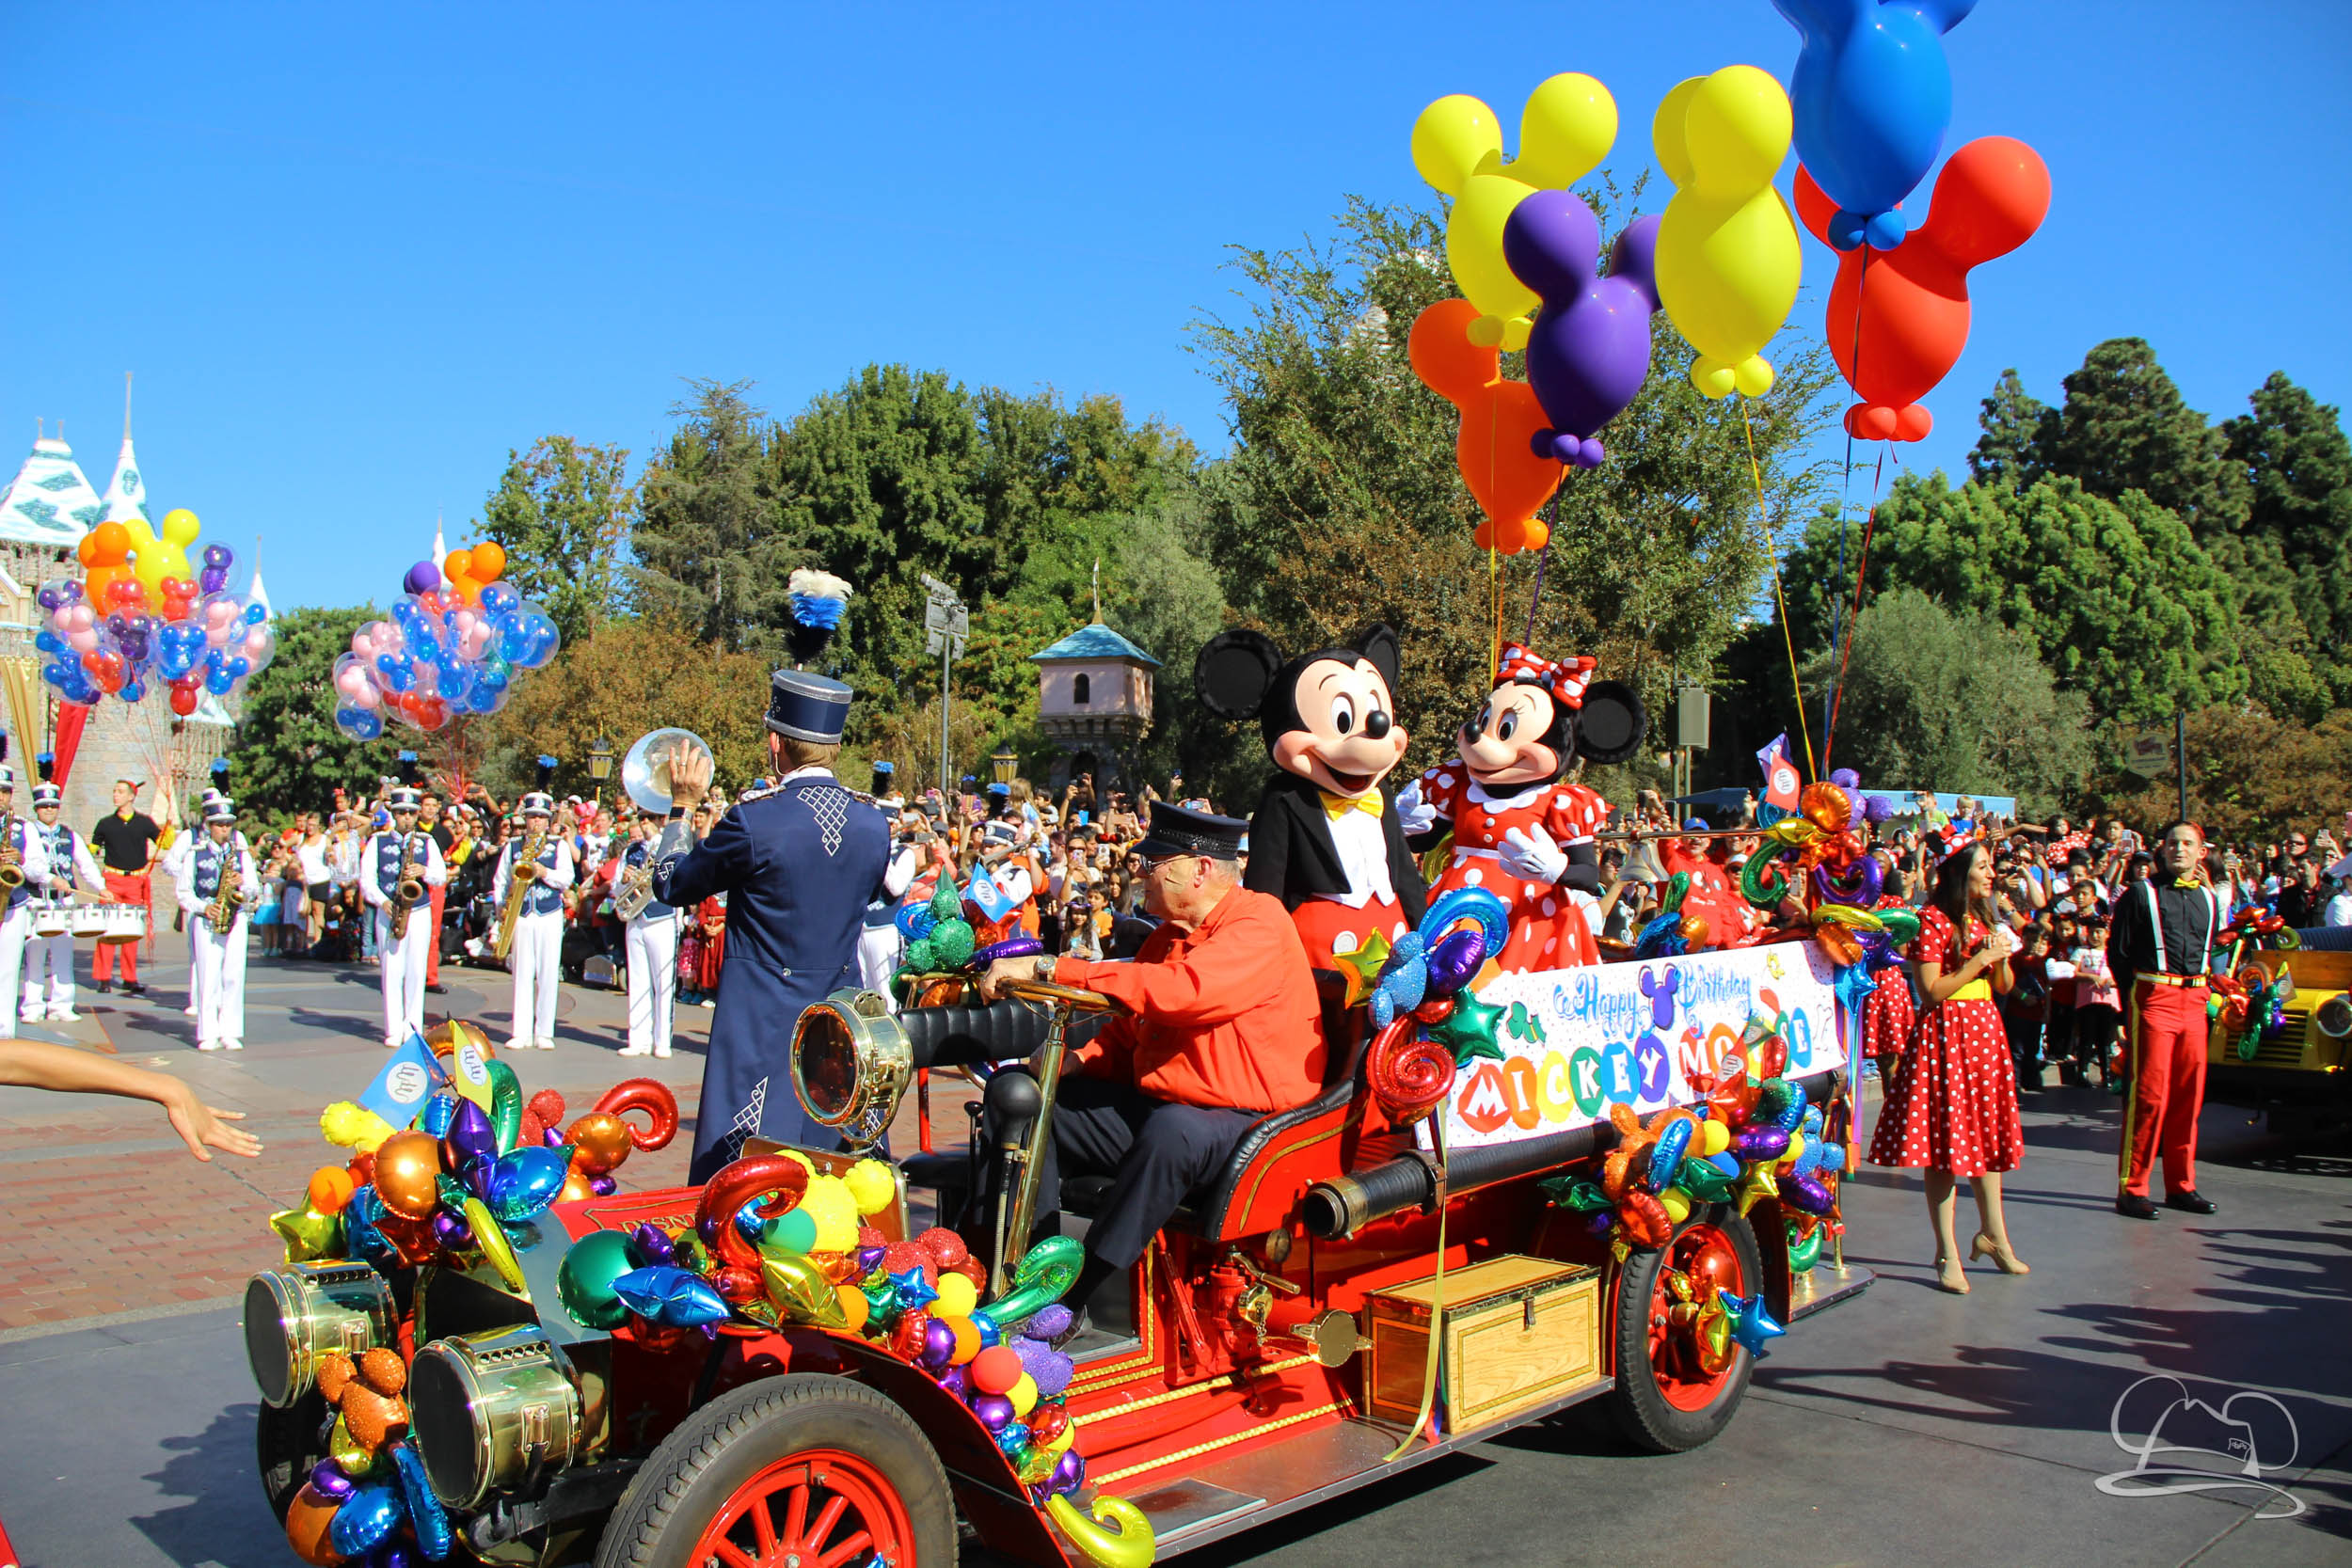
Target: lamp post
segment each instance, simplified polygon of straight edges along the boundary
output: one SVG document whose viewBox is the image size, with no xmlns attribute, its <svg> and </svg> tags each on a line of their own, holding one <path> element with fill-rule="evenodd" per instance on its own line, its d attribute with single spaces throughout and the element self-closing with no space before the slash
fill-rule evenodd
<svg viewBox="0 0 2352 1568">
<path fill-rule="evenodd" d="M 996 783 L 1009 785 L 1017 775 L 1019 768 L 1019 758 L 1007 744 L 1000 743 L 999 747 L 991 756 L 992 779 Z"/>
<path fill-rule="evenodd" d="M 612 749 L 609 739 L 600 734 L 590 744 L 588 751 L 590 776 L 596 787 L 592 792 L 599 808 L 602 784 L 610 780 L 612 768 Z"/>
<path fill-rule="evenodd" d="M 943 798 L 952 800 L 949 719 L 951 662 L 961 656 L 969 632 L 969 613 L 953 586 L 926 573 L 920 579 L 927 595 L 925 616 L 928 652 L 941 657 L 941 752 L 939 764 L 939 788 Z"/>
</svg>

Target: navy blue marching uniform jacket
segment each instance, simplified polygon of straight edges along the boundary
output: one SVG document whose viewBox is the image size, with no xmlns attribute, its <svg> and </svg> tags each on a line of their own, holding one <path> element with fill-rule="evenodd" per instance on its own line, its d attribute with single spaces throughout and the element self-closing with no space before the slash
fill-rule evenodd
<svg viewBox="0 0 2352 1568">
<path fill-rule="evenodd" d="M 822 769 L 808 769 L 739 800 L 698 847 L 682 822 L 669 823 L 660 844 L 652 891 L 664 904 L 686 909 L 717 893 L 728 894 L 725 959 L 711 1027 L 690 1180 L 699 1184 L 739 1155 L 744 1138 L 755 1133 L 785 1144 L 831 1148 L 839 1139 L 806 1117 L 795 1090 L 789 1053 L 794 1030 L 803 1010 L 858 979 L 856 950 L 866 907 L 881 895 L 891 847 L 885 815 Z"/>
</svg>

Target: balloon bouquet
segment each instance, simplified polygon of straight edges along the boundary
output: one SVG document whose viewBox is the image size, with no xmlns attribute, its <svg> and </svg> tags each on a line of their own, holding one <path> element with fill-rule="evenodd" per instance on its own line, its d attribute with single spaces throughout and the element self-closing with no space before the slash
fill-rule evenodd
<svg viewBox="0 0 2352 1568">
<path fill-rule="evenodd" d="M 195 514 L 176 509 L 166 515 L 160 537 L 142 520 L 101 523 L 82 539 L 77 552 L 85 576 L 42 585 L 36 598 L 48 618 L 34 639 L 36 649 L 48 657 L 40 676 L 62 702 L 93 707 L 107 695 L 135 705 L 160 685 L 175 716 L 192 715 L 205 693 L 226 698 L 275 657 L 276 643 L 264 605 L 227 590 L 234 551 L 217 543 L 202 549 L 200 568 L 191 571 L 186 549 L 199 531 Z"/>
<path fill-rule="evenodd" d="M 386 718 L 432 733 L 467 715 L 495 713 L 508 701 L 516 671 L 540 669 L 554 657 L 562 641 L 551 616 L 500 578 L 507 562 L 501 546 L 487 542 L 450 553 L 443 562 L 419 562 L 408 570 L 389 619 L 370 622 L 353 634 L 350 648 L 337 658 L 333 672 L 336 726 L 354 740 L 374 740 L 384 733 Z"/>
</svg>

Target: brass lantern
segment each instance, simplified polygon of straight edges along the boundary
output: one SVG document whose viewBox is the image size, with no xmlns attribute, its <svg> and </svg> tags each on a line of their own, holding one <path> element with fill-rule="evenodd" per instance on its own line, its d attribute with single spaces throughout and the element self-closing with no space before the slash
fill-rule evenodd
<svg viewBox="0 0 2352 1568">
<path fill-rule="evenodd" d="M 911 1047 L 883 996 L 874 991 L 843 989 L 803 1012 L 795 1031 L 791 1056 L 795 1087 L 803 1105 L 819 1124 L 840 1130 L 855 1144 L 872 1144 L 887 1129 L 913 1074 Z"/>
</svg>

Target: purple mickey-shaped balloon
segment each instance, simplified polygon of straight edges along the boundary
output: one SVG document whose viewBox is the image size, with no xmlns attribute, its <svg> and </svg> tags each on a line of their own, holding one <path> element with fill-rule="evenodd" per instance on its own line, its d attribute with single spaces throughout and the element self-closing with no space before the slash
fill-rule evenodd
<svg viewBox="0 0 2352 1568">
<path fill-rule="evenodd" d="M 590 1189 L 596 1196 L 610 1196 L 618 1191 L 617 1180 L 609 1174 L 596 1174 L 588 1179 Z"/>
<path fill-rule="evenodd" d="M 64 601 L 68 603 L 77 603 L 83 601 L 86 595 L 83 584 L 77 580 L 66 580 L 57 585 Z"/>
<path fill-rule="evenodd" d="M 992 1433 L 999 1433 L 1015 1418 L 1014 1407 L 1009 1399 L 1001 1395 L 983 1393 L 971 1400 L 971 1407 L 984 1427 Z"/>
<path fill-rule="evenodd" d="M 917 1359 L 923 1367 L 935 1372 L 946 1368 L 953 1357 L 957 1337 L 954 1328 L 942 1319 L 932 1318 L 926 1323 L 924 1344 Z"/>
<path fill-rule="evenodd" d="M 1639 217 L 1623 231 L 1613 250 L 1608 276 L 1597 275 L 1599 222 L 1584 199 L 1565 190 L 1539 190 L 1520 200 L 1503 228 L 1503 256 L 1517 277 L 1544 299 L 1527 343 L 1528 380 L 1554 428 L 1535 436 L 1536 452 L 1584 467 L 1597 467 L 1605 456 L 1597 433 L 1630 403 L 1647 376 L 1650 363 L 1650 317 L 1660 308 L 1653 274 L 1659 218 Z"/>
<path fill-rule="evenodd" d="M 1486 959 L 1485 940 L 1482 931 L 1472 929 L 1454 932 L 1438 942 L 1429 952 L 1427 958 L 1428 991 L 1433 994 L 1446 994 L 1458 990 L 1476 975 Z"/>
<path fill-rule="evenodd" d="M 641 1223 L 629 1233 L 632 1248 L 652 1264 L 667 1266 L 675 1261 L 675 1244 L 669 1233 L 650 1223 Z"/>
<path fill-rule="evenodd" d="M 62 592 L 63 585 L 57 582 L 42 585 L 36 596 L 39 603 L 44 610 L 54 611 L 68 602 Z"/>
<path fill-rule="evenodd" d="M 431 561 L 420 561 L 409 568 L 404 579 L 404 591 L 412 594 L 431 593 L 438 589 L 442 580 L 440 569 Z"/>
<path fill-rule="evenodd" d="M 208 566 L 203 569 L 199 579 L 200 592 L 208 594 L 225 591 L 228 575 L 225 568 Z"/>
<path fill-rule="evenodd" d="M 437 1242 L 445 1248 L 455 1249 L 471 1243 L 471 1227 L 464 1216 L 443 1208 L 436 1212 L 432 1218 L 431 1225 Z"/>
<path fill-rule="evenodd" d="M 937 1374 L 937 1379 L 942 1388 L 961 1400 L 969 1394 L 969 1379 L 967 1368 L 962 1365 L 951 1365 Z"/>
<path fill-rule="evenodd" d="M 1057 1460 L 1054 1470 L 1045 1486 L 1049 1494 L 1060 1495 L 1074 1492 L 1084 1484 L 1087 1467 L 1085 1458 L 1074 1447 L 1064 1450 Z"/>
<path fill-rule="evenodd" d="M 225 569 L 233 562 L 233 552 L 225 545 L 214 544 L 205 547 L 201 558 L 204 565 L 209 568 Z"/>
<path fill-rule="evenodd" d="M 356 1483 L 332 1458 L 319 1461 L 310 1475 L 310 1483 L 323 1497 L 338 1502 L 348 1497 L 354 1489 Z"/>
</svg>

